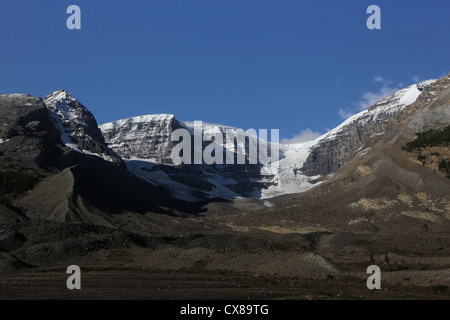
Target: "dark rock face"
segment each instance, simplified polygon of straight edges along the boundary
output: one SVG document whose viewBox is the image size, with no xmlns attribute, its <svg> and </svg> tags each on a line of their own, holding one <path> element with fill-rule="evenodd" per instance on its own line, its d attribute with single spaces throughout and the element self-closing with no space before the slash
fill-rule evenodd
<svg viewBox="0 0 450 320">
<path fill-rule="evenodd" d="M 48 168 L 57 165 L 62 152 L 58 145 L 61 146 L 61 140 L 57 130 L 54 126 L 47 109 L 42 99 L 26 95 L 13 94 L 0 96 L 0 155 L 3 160 L 8 161 L 13 161 L 28 165 L 33 164 L 43 168 Z"/>
<path fill-rule="evenodd" d="M 357 122 L 351 124 L 341 133 L 332 140 L 326 140 L 313 147 L 310 154 L 307 159 L 301 170 L 305 174 L 309 176 L 314 176 L 318 175 L 325 176 L 337 171 L 349 157 L 352 154 L 365 145 L 372 141 L 376 141 L 383 133 L 388 123 L 384 121 L 378 121 L 374 122 L 368 122 L 363 125 Z M 377 137 L 377 133 L 381 134 Z"/>
<path fill-rule="evenodd" d="M 41 98 L 18 94 L 0 96 L 0 220 L 9 223 L 31 219 L 37 219 L 93 223 L 105 223 L 101 215 L 118 214 L 126 211 L 140 213 L 155 212 L 167 214 L 186 212 L 198 213 L 202 204 L 176 200 L 165 189 L 156 187 L 127 171 L 120 157 L 107 147 L 94 118 L 91 113 L 64 92 L 60 92 L 64 99 L 58 99 L 54 108 L 45 104 Z M 45 100 L 52 103 L 52 95 Z"/>
<path fill-rule="evenodd" d="M 125 167 L 122 159 L 112 150 L 106 144 L 104 138 L 92 113 L 83 106 L 79 101 L 74 98 L 66 90 L 60 90 L 52 93 L 45 98 L 44 102 L 50 112 L 55 125 L 59 129 L 63 143 L 67 146 L 77 151 L 98 156 L 106 160 L 114 163 L 120 166 Z"/>
</svg>

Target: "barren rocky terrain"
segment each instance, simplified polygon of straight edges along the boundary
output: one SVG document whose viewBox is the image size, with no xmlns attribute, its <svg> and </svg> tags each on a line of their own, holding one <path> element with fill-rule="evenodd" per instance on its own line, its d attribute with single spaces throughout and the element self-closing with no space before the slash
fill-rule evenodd
<svg viewBox="0 0 450 320">
<path fill-rule="evenodd" d="M 124 230 L 134 228 L 134 232 L 84 224 L 38 223 L 28 222 L 13 228 L 2 228 L 0 241 L 1 255 L 0 296 L 4 299 L 28 298 L 37 299 L 229 299 L 444 299 L 450 298 L 450 238 L 445 233 L 438 237 L 425 235 L 403 235 L 366 232 L 348 232 L 332 226 L 306 223 L 291 223 L 283 219 L 276 225 L 261 224 L 257 217 L 247 228 L 236 227 L 243 222 L 240 215 L 182 218 L 149 215 L 135 220 L 131 214 L 126 218 L 122 217 L 120 222 L 125 226 Z M 382 290 L 369 291 L 366 286 L 366 268 L 373 264 L 380 266 L 382 273 Z M 82 273 L 82 289 L 75 292 L 66 288 L 67 267 L 74 264 L 80 266 Z M 153 227 L 138 230 L 147 223 Z"/>
</svg>

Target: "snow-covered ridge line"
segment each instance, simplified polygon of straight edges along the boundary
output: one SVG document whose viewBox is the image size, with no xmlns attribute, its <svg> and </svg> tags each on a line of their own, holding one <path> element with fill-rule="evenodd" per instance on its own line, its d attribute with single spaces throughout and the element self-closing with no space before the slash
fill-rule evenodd
<svg viewBox="0 0 450 320">
<path fill-rule="evenodd" d="M 44 102 L 48 110 L 55 125 L 59 130 L 62 142 L 68 147 L 77 152 L 92 156 L 96 156 L 108 161 L 113 162 L 118 164 L 123 162 L 118 155 L 109 149 L 105 142 L 101 132 L 95 119 L 91 112 L 84 107 L 81 103 L 68 92 L 64 90 L 58 90 L 45 97 Z"/>
<path fill-rule="evenodd" d="M 203 127 L 209 128 L 228 129 L 238 129 L 238 128 L 226 125 L 221 124 L 217 124 L 213 123 L 202 122 Z M 183 122 L 186 126 L 190 128 L 194 128 L 194 121 L 183 121 Z"/>
<path fill-rule="evenodd" d="M 128 124 L 135 124 L 152 122 L 156 122 L 167 121 L 172 119 L 176 117 L 172 114 L 149 114 L 147 115 L 146 115 L 131 117 L 110 122 L 99 125 L 99 127 L 102 131 L 104 130 L 108 130 Z"/>
<path fill-rule="evenodd" d="M 355 123 L 359 126 L 362 126 L 369 121 L 384 121 L 390 117 L 400 112 L 406 107 L 414 103 L 422 92 L 423 88 L 433 83 L 438 80 L 433 79 L 409 86 L 378 102 L 367 109 L 350 117 L 338 126 L 321 136 L 312 141 L 295 144 L 282 144 L 280 152 L 281 156 L 277 170 L 279 172 L 274 172 L 273 184 L 266 189 L 262 190 L 261 198 L 264 199 L 284 194 L 303 192 L 321 183 L 319 178 L 327 179 L 331 176 L 324 177 L 318 176 L 308 176 L 302 173 L 302 167 L 314 148 L 320 148 L 321 142 L 328 141 L 332 141 L 336 138 L 341 135 L 349 134 L 346 128 Z M 384 134 L 373 132 L 372 137 L 381 136 Z M 271 164 L 262 169 L 272 171 Z M 369 151 L 366 148 L 365 152 Z"/>
<path fill-rule="evenodd" d="M 76 101 L 67 91 L 63 90 L 58 90 L 45 97 L 44 102 L 50 112 L 50 113 L 55 124 L 58 128 L 60 132 L 62 142 L 67 146 L 72 149 L 76 151 L 81 152 L 74 142 L 74 139 L 71 139 L 71 131 L 62 124 L 65 123 L 69 124 L 71 122 L 78 123 L 76 114 L 68 105 L 69 102 Z"/>
<path fill-rule="evenodd" d="M 364 122 L 369 120 L 376 121 L 378 120 L 380 115 L 383 114 L 393 115 L 401 111 L 406 107 L 414 103 L 422 92 L 423 88 L 437 81 L 437 79 L 430 79 L 410 86 L 400 90 L 388 97 L 376 103 L 372 106 L 350 117 L 333 129 L 321 136 L 315 139 L 316 143 L 325 139 L 332 139 L 347 126 L 355 122 L 360 121 Z"/>
</svg>

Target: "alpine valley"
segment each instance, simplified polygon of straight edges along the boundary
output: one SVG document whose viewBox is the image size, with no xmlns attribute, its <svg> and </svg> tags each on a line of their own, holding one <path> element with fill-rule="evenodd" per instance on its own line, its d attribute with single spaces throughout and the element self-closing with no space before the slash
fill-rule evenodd
<svg viewBox="0 0 450 320">
<path fill-rule="evenodd" d="M 296 144 L 279 144 L 280 160 L 267 164 L 248 164 L 248 148 L 256 137 L 250 137 L 242 146 L 223 144 L 223 150 L 235 153 L 243 149 L 245 164 L 172 164 L 171 153 L 176 143 L 170 138 L 176 129 L 186 129 L 195 141 L 194 123 L 185 122 L 170 114 L 152 114 L 129 118 L 99 125 L 91 112 L 66 90 L 55 91 L 43 99 L 25 94 L 0 95 L 0 282 L 0 299 L 108 298 L 185 299 L 187 291 L 192 299 L 343 299 L 366 298 L 391 299 L 450 298 L 450 74 L 440 79 L 424 81 L 407 87 L 376 103 L 315 140 Z M 68 265 L 79 265 L 83 275 L 83 290 L 71 291 L 64 287 Z M 377 264 L 381 269 L 383 290 L 368 291 L 366 268 Z M 203 123 L 204 133 L 238 132 L 239 128 Z M 202 149 L 206 149 L 211 142 L 203 142 Z"/>
</svg>

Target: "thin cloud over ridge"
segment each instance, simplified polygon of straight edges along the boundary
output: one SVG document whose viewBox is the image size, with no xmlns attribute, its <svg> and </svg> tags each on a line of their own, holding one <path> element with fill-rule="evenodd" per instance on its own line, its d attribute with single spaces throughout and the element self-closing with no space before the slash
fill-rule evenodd
<svg viewBox="0 0 450 320">
<path fill-rule="evenodd" d="M 287 139 L 288 138 L 281 139 L 281 143 L 286 144 L 290 144 L 301 143 L 311 141 L 317 138 L 323 134 L 318 132 L 313 131 L 309 128 L 302 130 L 297 134 L 292 137 L 293 138 Z"/>
<path fill-rule="evenodd" d="M 390 96 L 401 89 L 402 84 L 394 85 L 392 81 L 381 76 L 377 76 L 373 78 L 374 82 L 382 85 L 376 90 L 363 92 L 359 101 L 356 103 L 354 108 L 339 108 L 338 114 L 342 119 L 346 119 L 355 114 L 369 108 L 371 106 L 377 102 L 385 98 Z M 412 79 L 415 80 L 420 78 L 416 76 Z"/>
</svg>

